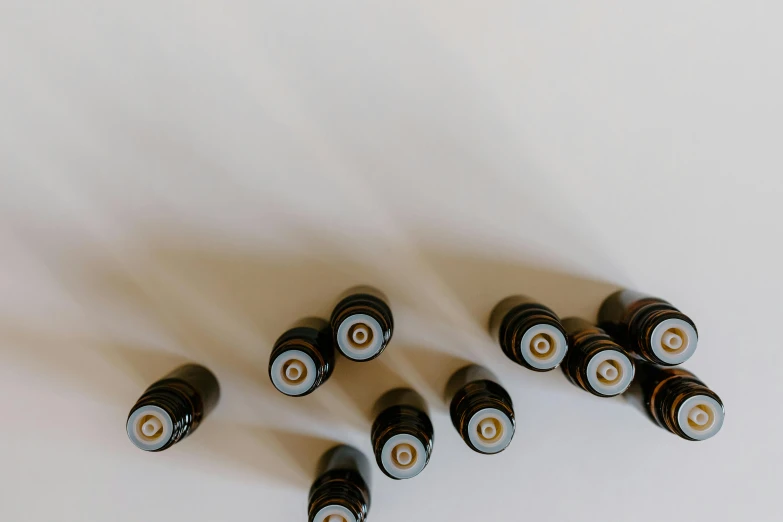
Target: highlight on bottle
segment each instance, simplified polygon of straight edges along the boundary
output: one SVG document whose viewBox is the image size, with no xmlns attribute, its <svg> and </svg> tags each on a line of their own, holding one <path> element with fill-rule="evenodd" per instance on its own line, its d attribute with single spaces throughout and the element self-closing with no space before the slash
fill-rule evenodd
<svg viewBox="0 0 783 522">
<path fill-rule="evenodd" d="M 152 452 L 162 451 L 172 446 L 194 432 L 218 403 L 220 395 L 220 389 L 217 379 L 211 371 L 202 366 L 194 364 L 186 364 L 175 369 L 148 387 L 131 409 L 126 422 L 126 432 L 131 442 L 140 449 Z"/>
<path fill-rule="evenodd" d="M 575 385 L 599 397 L 613 397 L 626 391 L 633 379 L 635 372 L 635 365 L 624 349 L 600 328 L 581 318 L 570 317 L 563 320 L 563 324 L 568 336 L 570 348 L 561 367 L 567 378 Z"/>
<path fill-rule="evenodd" d="M 391 478 L 399 480 L 413 478 L 423 471 L 430 459 L 434 443 L 434 429 L 429 417 L 424 399 L 412 389 L 400 388 L 391 390 L 380 397 L 374 408 L 374 420 L 371 432 L 371 441 L 377 464 L 383 473 Z"/>
<path fill-rule="evenodd" d="M 526 368 L 540 372 L 553 370 L 560 365 L 568 349 L 567 338 L 559 318 L 551 309 L 525 296 L 511 296 L 499 302 L 491 312 L 489 329 L 490 333 L 509 359 Z"/>
<path fill-rule="evenodd" d="M 657 424 L 670 432 L 684 439 L 692 441 L 704 441 L 714 436 L 722 429 L 725 413 L 723 403 L 718 395 L 708 387 L 692 373 L 681 368 L 662 367 L 642 362 L 639 366 L 639 379 L 647 411 Z"/>
<path fill-rule="evenodd" d="M 604 300 L 599 311 L 598 324 L 620 343 L 625 348 L 637 357 L 651 363 L 666 366 L 678 365 L 688 360 L 696 350 L 698 343 L 698 332 L 693 321 L 667 301 L 630 290 L 622 290 L 612 294 Z"/>
<path fill-rule="evenodd" d="M 370 468 L 368 459 L 357 449 L 346 445 L 340 445 L 329 450 L 321 458 L 318 465 L 317 477 L 310 489 L 308 504 L 308 522 L 366 522 L 370 506 Z"/>
<path fill-rule="evenodd" d="M 387 300 L 383 293 L 374 288 L 366 286 L 352 288 L 345 292 L 334 309 L 331 318 L 331 324 L 334 334 L 334 343 L 337 348 L 345 357 L 354 361 L 368 361 L 377 357 L 385 350 L 392 336 L 393 330 L 393 317 Z"/>
<path fill-rule="evenodd" d="M 268 373 L 272 383 L 278 391 L 289 396 L 303 396 L 311 393 L 327 381 L 333 372 L 335 363 L 332 335 L 329 323 L 320 318 L 306 318 L 299 321 L 281 335 L 276 342 L 270 355 Z"/>
<path fill-rule="evenodd" d="M 446 387 L 446 399 L 450 406 L 450 413 L 453 425 L 468 446 L 476 452 L 484 454 L 496 454 L 507 448 L 513 438 L 515 427 L 513 404 L 508 393 L 499 383 L 496 377 L 485 368 L 475 365 L 470 365 L 459 370 L 452 375 Z"/>
</svg>

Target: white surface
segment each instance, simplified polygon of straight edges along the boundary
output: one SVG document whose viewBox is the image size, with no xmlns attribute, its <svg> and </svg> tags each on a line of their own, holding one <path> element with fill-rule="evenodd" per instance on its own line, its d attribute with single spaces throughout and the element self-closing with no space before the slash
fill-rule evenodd
<svg viewBox="0 0 783 522">
<path fill-rule="evenodd" d="M 149 517 L 198 521 L 270 519 L 304 520 L 312 463 L 332 438 L 352 442 L 370 455 L 368 411 L 377 395 L 407 382 L 430 400 L 437 441 L 426 474 L 396 483 L 375 470 L 371 521 L 514 520 L 522 509 L 530 521 L 603 520 L 606 505 L 637 520 L 780 520 L 781 454 L 779 406 L 783 357 L 780 347 L 783 101 L 783 5 L 773 1 L 545 2 L 362 1 L 130 2 L 1 0 L 0 13 L 0 404 L 5 428 L 0 431 L 0 521 L 136 521 Z M 491 307 L 510 293 L 532 295 L 562 315 L 594 316 L 603 297 L 623 285 L 666 298 L 696 320 L 700 347 L 688 364 L 727 404 L 722 433 L 703 443 L 686 442 L 654 426 L 625 398 L 598 399 L 567 383 L 560 371 L 538 374 L 509 363 L 484 330 Z M 384 356 L 368 364 L 340 362 L 331 380 L 308 398 L 288 398 L 274 390 L 266 374 L 271 343 L 297 318 L 328 313 L 340 291 L 362 282 L 388 293 L 395 317 L 395 335 Z M 207 364 L 222 381 L 221 405 L 193 436 L 161 454 L 142 453 L 126 439 L 126 413 L 145 387 L 184 359 Z M 513 443 L 499 456 L 476 455 L 458 438 L 439 399 L 446 379 L 465 360 L 480 362 L 497 374 L 512 396 L 519 421 Z M 660 495 L 660 484 L 676 480 L 686 494 Z M 596 475 L 596 467 L 624 471 Z"/>
</svg>

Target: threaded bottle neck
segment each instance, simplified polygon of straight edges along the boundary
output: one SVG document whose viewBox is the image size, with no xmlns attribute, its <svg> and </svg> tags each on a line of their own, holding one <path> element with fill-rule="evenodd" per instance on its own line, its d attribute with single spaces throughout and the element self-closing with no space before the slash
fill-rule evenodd
<svg viewBox="0 0 783 522">
<path fill-rule="evenodd" d="M 136 403 L 132 409 L 131 414 L 138 409 L 145 406 L 157 406 L 168 413 L 172 421 L 172 433 L 167 443 L 156 451 L 162 451 L 186 437 L 198 426 L 203 415 L 203 410 L 200 399 L 186 383 L 170 382 L 154 386 L 148 389 Z"/>
<path fill-rule="evenodd" d="M 663 300 L 655 298 L 646 298 L 635 303 L 628 309 L 627 320 L 627 334 L 625 335 L 627 348 L 639 357 L 653 363 L 668 366 L 672 365 L 656 355 L 652 342 L 654 329 L 662 322 L 673 319 L 682 321 L 690 325 L 697 334 L 696 327 L 692 320 L 669 303 Z"/>
<path fill-rule="evenodd" d="M 310 489 L 309 500 L 308 518 L 310 522 L 314 521 L 316 516 L 321 510 L 330 506 L 340 506 L 348 510 L 355 518 L 357 522 L 362 522 L 366 520 L 370 505 L 370 495 L 367 485 L 359 472 L 355 470 L 345 469 L 334 469 L 326 472 L 317 479 Z"/>
<path fill-rule="evenodd" d="M 682 374 L 678 373 L 661 380 L 655 388 L 651 391 L 647 404 L 650 414 L 659 425 L 671 432 L 685 439 L 696 440 L 684 431 L 680 418 L 680 409 L 687 400 L 698 396 L 711 398 L 722 408 L 722 403 L 718 395 L 692 374 Z"/>
<path fill-rule="evenodd" d="M 271 380 L 275 384 L 275 378 L 272 374 L 276 359 L 289 351 L 301 351 L 312 360 L 315 368 L 315 376 L 309 389 L 295 395 L 302 396 L 309 394 L 325 382 L 332 375 L 334 368 L 334 352 L 331 329 L 326 322 L 325 327 L 321 329 L 301 326 L 293 328 L 285 332 L 276 342 L 270 355 L 268 371 Z"/>
<path fill-rule="evenodd" d="M 362 293 L 347 296 L 339 302 L 334 309 L 330 319 L 333 335 L 334 346 L 350 359 L 363 361 L 372 359 L 380 355 L 385 349 L 393 334 L 393 318 L 391 310 L 388 304 L 378 296 Z M 372 327 L 362 324 L 355 324 L 352 328 L 348 328 L 354 316 L 366 316 L 370 318 L 372 323 L 378 323 Z"/>
<path fill-rule="evenodd" d="M 424 450 L 423 458 L 424 462 L 423 469 L 429 461 L 432 451 L 434 440 L 434 428 L 427 414 L 420 410 L 408 405 L 395 405 L 386 409 L 379 414 L 372 426 L 371 435 L 373 450 L 379 468 L 388 476 L 392 478 L 399 478 L 390 475 L 383 462 L 382 454 L 385 446 L 391 438 L 400 435 L 409 435 L 419 440 Z"/>
<path fill-rule="evenodd" d="M 536 371 L 547 371 L 553 368 L 537 368 L 526 361 L 522 353 L 522 339 L 529 330 L 535 326 L 546 325 L 556 329 L 565 337 L 565 331 L 557 315 L 550 309 L 542 304 L 534 303 L 524 303 L 513 307 L 503 318 L 498 329 L 498 339 L 502 350 L 509 359 L 529 369 Z"/>
<path fill-rule="evenodd" d="M 465 442 L 474 450 L 481 451 L 472 444 L 470 436 L 470 420 L 481 411 L 491 409 L 497 410 L 507 417 L 512 430 L 515 424 L 515 419 L 511 397 L 501 385 L 493 381 L 487 380 L 470 381 L 455 393 L 450 405 L 450 413 L 453 424 Z"/>
<path fill-rule="evenodd" d="M 565 375 L 571 383 L 599 397 L 611 397 L 624 392 L 631 383 L 635 370 L 633 361 L 622 347 L 615 342 L 604 330 L 581 320 L 579 323 L 573 322 L 576 327 L 568 328 L 570 348 L 561 366 Z M 602 366 L 607 364 L 610 366 L 611 375 L 607 372 L 601 373 Z"/>
</svg>

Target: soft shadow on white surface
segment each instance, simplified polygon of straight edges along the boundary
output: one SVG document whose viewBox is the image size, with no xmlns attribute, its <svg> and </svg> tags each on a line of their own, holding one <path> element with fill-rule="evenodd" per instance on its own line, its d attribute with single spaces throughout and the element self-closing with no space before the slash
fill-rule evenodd
<svg viewBox="0 0 783 522">
<path fill-rule="evenodd" d="M 204 461 L 203 467 L 205 472 L 235 474 L 239 476 L 264 477 L 271 483 L 282 484 L 306 491 L 313 482 L 316 464 L 322 453 L 339 443 L 336 440 L 268 427 L 240 423 L 212 421 L 211 429 L 198 430 L 188 441 L 188 446 L 183 440 L 181 451 L 192 459 Z"/>
<path fill-rule="evenodd" d="M 405 483 L 376 479 L 370 522 L 409 520 L 605 520 L 607 511 L 640 520 L 777 520 L 782 453 L 775 424 L 783 359 L 774 342 L 780 307 L 781 138 L 780 5 L 733 2 L 546 2 L 298 2 L 267 0 L 176 5 L 160 0 L 108 5 L 92 0 L 46 3 L 5 0 L 0 15 L 0 404 L 6 429 L 0 430 L 2 521 L 187 519 L 202 522 L 253 517 L 303 521 L 312 456 L 333 442 L 349 442 L 369 453 L 367 406 L 380 389 L 405 382 L 423 393 L 432 406 L 437 448 L 423 476 Z M 688 365 L 726 400 L 728 418 L 720 435 L 703 444 L 687 443 L 656 427 L 630 401 L 598 399 L 569 384 L 559 371 L 536 375 L 510 363 L 486 335 L 486 318 L 495 302 L 512 293 L 531 294 L 563 315 L 593 316 L 601 298 L 620 284 L 668 298 L 695 318 L 704 342 Z M 359 282 L 377 285 L 389 295 L 395 315 L 396 333 L 384 358 L 362 367 L 339 363 L 333 379 L 312 395 L 295 401 L 274 391 L 265 372 L 274 339 L 299 316 L 328 314 L 338 293 Z M 161 454 L 144 454 L 128 443 L 123 427 L 129 408 L 150 382 L 185 360 L 209 365 L 222 383 L 222 403 L 192 437 Z M 512 394 L 519 421 L 514 441 L 501 457 L 485 458 L 469 451 L 451 427 L 440 390 L 452 371 L 468 361 L 491 368 Z"/>
<path fill-rule="evenodd" d="M 419 389 L 435 411 L 447 411 L 442 394 L 450 374 L 461 366 L 474 362 L 497 366 L 507 374 L 515 372 L 486 333 L 488 313 L 498 300 L 512 293 L 527 293 L 559 309 L 590 312 L 615 286 L 520 263 L 485 259 L 470 253 L 423 248 L 421 258 L 442 280 L 435 286 L 441 293 L 417 295 L 408 283 L 358 263 L 348 254 L 324 248 L 331 243 L 323 233 L 311 232 L 302 239 L 311 246 L 306 256 L 290 256 L 217 244 L 181 231 L 133 239 L 127 246 L 120 264 L 115 256 L 81 250 L 53 269 L 73 297 L 95 321 L 100 333 L 82 347 L 81 356 L 106 363 L 100 372 L 72 357 L 63 365 L 62 337 L 22 336 L 7 327 L 0 332 L 4 339 L 31 348 L 20 355 L 33 369 L 53 374 L 88 393 L 112 398 L 118 427 L 143 388 L 186 360 L 204 364 L 216 371 L 224 393 L 217 409 L 195 434 L 176 446 L 176 450 L 206 464 L 215 472 L 259 473 L 301 487 L 309 480 L 300 473 L 315 452 L 337 440 L 314 435 L 340 426 L 369 433 L 371 406 L 384 391 L 404 385 Z M 268 381 L 267 367 L 273 341 L 296 319 L 312 314 L 327 318 L 340 292 L 360 282 L 380 286 L 390 298 L 396 321 L 394 337 L 383 357 L 369 363 L 355 363 L 338 356 L 335 373 L 325 385 L 311 396 L 293 399 L 279 394 Z M 559 372 L 525 375 L 527 384 L 577 392 Z M 136 328 L 153 332 L 159 346 L 131 345 Z M 112 381 L 122 383 L 123 394 L 112 393 Z M 320 250 L 313 249 L 312 237 L 320 237 Z"/>
</svg>

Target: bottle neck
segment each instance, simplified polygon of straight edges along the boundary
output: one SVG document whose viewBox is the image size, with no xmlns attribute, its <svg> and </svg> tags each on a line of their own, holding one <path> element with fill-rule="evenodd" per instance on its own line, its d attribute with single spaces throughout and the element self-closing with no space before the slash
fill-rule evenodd
<svg viewBox="0 0 783 522">
<path fill-rule="evenodd" d="M 160 450 L 165 449 L 189 435 L 198 425 L 203 417 L 203 407 L 200 399 L 190 387 L 184 383 L 172 382 L 154 386 L 147 391 L 137 402 L 132 411 L 144 406 L 150 405 L 159 407 L 166 411 L 172 420 L 172 434 L 169 440 Z"/>
<path fill-rule="evenodd" d="M 340 506 L 348 510 L 354 517 L 357 522 L 362 522 L 366 520 L 370 505 L 370 497 L 369 490 L 359 471 L 348 469 L 334 469 L 326 472 L 317 479 L 310 489 L 308 516 L 310 522 L 314 521 L 317 514 L 325 508 L 332 506 Z"/>
</svg>

